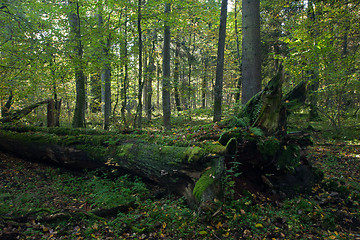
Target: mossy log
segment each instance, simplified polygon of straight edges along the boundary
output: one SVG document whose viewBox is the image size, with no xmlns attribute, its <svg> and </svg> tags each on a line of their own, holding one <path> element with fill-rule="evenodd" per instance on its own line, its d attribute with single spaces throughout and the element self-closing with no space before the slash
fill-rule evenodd
<svg viewBox="0 0 360 240">
<path fill-rule="evenodd" d="M 193 190 L 195 183 L 199 178 L 202 172 L 212 161 L 216 156 L 199 147 L 186 147 L 168 146 L 153 144 L 121 134 L 97 134 L 93 131 L 86 131 L 70 129 L 67 133 L 73 132 L 76 135 L 66 135 L 55 129 L 47 129 L 43 131 L 25 131 L 25 129 L 20 129 L 12 128 L 14 131 L 0 131 L 0 151 L 7 152 L 25 159 L 29 159 L 33 161 L 44 162 L 79 170 L 95 170 L 100 169 L 110 174 L 127 174 L 140 177 L 145 181 L 165 187 L 170 191 L 186 197 L 190 204 L 194 204 Z"/>
</svg>

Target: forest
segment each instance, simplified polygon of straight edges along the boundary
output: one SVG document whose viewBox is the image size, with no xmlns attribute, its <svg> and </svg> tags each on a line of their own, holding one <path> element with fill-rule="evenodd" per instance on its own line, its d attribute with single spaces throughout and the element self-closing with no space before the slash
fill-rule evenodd
<svg viewBox="0 0 360 240">
<path fill-rule="evenodd" d="M 125 1 L 103 0 L 0 0 L 0 239 L 356 239 L 360 239 L 360 3 L 356 0 L 251 0 L 131 0 Z"/>
</svg>

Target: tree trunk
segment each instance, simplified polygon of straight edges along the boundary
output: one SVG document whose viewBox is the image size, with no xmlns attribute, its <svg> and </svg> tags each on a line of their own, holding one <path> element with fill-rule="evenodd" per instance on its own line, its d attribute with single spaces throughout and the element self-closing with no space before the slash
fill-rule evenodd
<svg viewBox="0 0 360 240">
<path fill-rule="evenodd" d="M 83 58 L 82 60 L 83 53 L 83 49 L 81 37 L 80 19 L 79 10 L 79 6 L 78 1 L 73 1 L 69 0 L 68 3 L 71 10 L 68 17 L 70 25 L 70 36 L 69 34 L 70 41 L 73 45 L 73 53 L 72 57 L 73 65 L 75 73 L 76 89 L 76 102 L 72 125 L 76 128 L 81 127 L 85 127 L 85 109 L 86 105 L 85 84 L 85 76 L 83 70 Z"/>
<path fill-rule="evenodd" d="M 127 104 L 127 99 L 128 79 L 128 65 L 127 38 L 127 7 L 125 7 L 125 15 L 124 34 L 124 39 L 122 43 L 122 47 L 121 51 L 122 59 L 124 59 L 124 63 L 123 72 L 124 74 L 122 78 L 122 86 L 121 95 L 122 103 L 121 110 L 121 114 L 125 127 L 127 124 L 126 117 L 125 113 Z"/>
<path fill-rule="evenodd" d="M 179 72 L 180 58 L 179 54 L 180 52 L 180 43 L 178 38 L 176 41 L 175 55 L 175 59 L 174 76 L 174 91 L 175 103 L 177 111 L 182 111 L 181 106 L 180 100 L 179 89 L 180 76 Z"/>
<path fill-rule="evenodd" d="M 227 0 L 222 0 L 221 8 L 220 25 L 219 30 L 218 51 L 217 56 L 216 77 L 214 89 L 214 113 L 213 122 L 217 122 L 221 120 L 222 112 L 222 96 L 223 80 L 224 58 L 225 39 L 226 35 L 226 31 L 227 9 Z"/>
<path fill-rule="evenodd" d="M 242 9 L 243 13 L 242 18 L 242 32 L 243 36 L 242 47 L 242 78 L 243 82 L 242 87 L 242 103 L 245 104 L 256 94 L 261 90 L 261 50 L 260 33 L 260 0 L 243 0 L 242 3 Z"/>
<path fill-rule="evenodd" d="M 208 52 L 206 52 L 204 57 L 203 58 L 204 67 L 203 78 L 201 84 L 201 106 L 203 109 L 206 108 L 206 95 L 207 91 L 208 73 L 209 61 Z"/>
<path fill-rule="evenodd" d="M 162 91 L 163 113 L 163 120 L 164 126 L 166 130 L 170 130 L 171 128 L 171 118 L 170 120 L 171 115 L 170 92 L 171 87 L 170 76 L 170 40 L 171 42 L 170 33 L 170 28 L 168 24 L 167 19 L 164 23 L 164 35 L 163 58 L 163 72 Z M 170 11 L 171 7 L 171 3 L 165 3 L 165 14 L 168 19 Z"/>
<path fill-rule="evenodd" d="M 111 36 L 110 35 L 106 37 L 104 35 L 103 27 L 102 6 L 99 6 L 98 21 L 99 30 L 100 34 L 100 45 L 102 49 L 102 55 L 101 62 L 102 66 L 101 77 L 101 94 L 102 110 L 104 118 L 104 124 L 103 126 L 105 130 L 109 129 L 110 122 L 111 108 L 111 71 L 110 56 L 109 56 Z M 104 42 L 103 38 L 106 38 L 106 43 Z"/>
<path fill-rule="evenodd" d="M 308 70 L 308 79 L 310 83 L 309 88 L 310 102 L 310 106 L 309 119 L 312 120 L 318 120 L 319 118 L 318 107 L 317 108 L 318 103 L 317 102 L 318 100 L 317 93 L 319 86 L 318 72 L 319 64 L 315 57 L 314 61 L 309 63 L 309 66 L 311 66 L 311 70 Z M 316 24 L 316 15 L 317 15 L 316 11 L 318 11 L 314 7 L 315 2 L 311 1 L 309 1 L 308 16 L 311 21 L 315 24 Z M 310 27 L 309 32 L 310 30 L 310 35 L 313 39 L 313 51 L 316 52 L 316 36 L 317 34 L 315 29 Z"/>
<path fill-rule="evenodd" d="M 237 16 L 238 16 L 237 8 L 237 4 L 238 0 L 235 0 L 234 6 L 235 18 L 235 26 L 236 44 L 237 56 L 239 64 L 239 70 L 240 72 L 237 83 L 236 84 L 237 91 L 235 95 L 235 101 L 238 102 L 240 101 L 240 94 L 242 82 L 242 73 L 241 68 L 242 68 L 240 52 L 240 46 L 238 30 L 238 20 Z"/>
<path fill-rule="evenodd" d="M 55 119 L 55 102 L 52 98 L 47 104 L 47 127 L 54 127 L 56 126 Z"/>
<path fill-rule="evenodd" d="M 143 90 L 142 69 L 142 63 L 143 65 L 142 58 L 143 45 L 142 38 L 142 32 L 141 27 L 142 15 L 141 11 L 142 5 L 142 0 L 138 0 L 138 20 L 137 24 L 138 30 L 138 43 L 139 51 L 138 55 L 139 61 L 138 84 L 138 103 L 134 122 L 134 126 L 137 128 L 141 129 L 142 125 L 142 94 Z"/>
<path fill-rule="evenodd" d="M 90 88 L 91 98 L 90 105 L 90 109 L 92 113 L 96 113 L 100 111 L 101 111 L 101 82 L 101 78 L 100 74 L 96 73 L 95 74 L 91 74 L 90 79 Z"/>
<path fill-rule="evenodd" d="M 9 114 L 13 99 L 13 94 L 11 90 L 10 93 L 10 94 L 6 103 L 2 106 L 1 111 L 1 115 L 4 119 Z"/>
<path fill-rule="evenodd" d="M 121 141 L 119 137 L 117 143 L 109 143 L 113 136 L 110 134 L 101 134 L 97 135 L 93 132 L 69 130 L 74 135 L 68 135 L 60 129 L 50 129 L 40 134 L 32 134 L 35 132 L 27 132 L 27 128 L 12 128 L 11 131 L 0 131 L 0 151 L 8 152 L 22 158 L 34 161 L 57 165 L 77 170 L 102 170 L 113 176 L 128 174 L 141 177 L 143 181 L 166 187 L 169 191 L 186 197 L 190 204 L 194 204 L 192 191 L 196 180 L 198 180 L 202 172 L 214 158 L 214 154 L 208 154 L 204 149 L 197 147 L 185 147 L 165 146 L 146 143 L 140 140 L 125 138 Z M 48 144 L 49 140 L 57 144 Z"/>
<path fill-rule="evenodd" d="M 152 103 L 152 98 L 153 92 L 152 85 L 155 74 L 155 61 L 154 57 L 156 48 L 155 42 L 156 44 L 157 36 L 156 31 L 153 31 L 152 40 L 152 44 L 151 49 L 149 55 L 149 64 L 147 68 L 147 75 L 146 88 L 145 101 L 146 99 L 145 109 L 148 121 L 151 121 L 152 115 L 153 106 Z"/>
</svg>

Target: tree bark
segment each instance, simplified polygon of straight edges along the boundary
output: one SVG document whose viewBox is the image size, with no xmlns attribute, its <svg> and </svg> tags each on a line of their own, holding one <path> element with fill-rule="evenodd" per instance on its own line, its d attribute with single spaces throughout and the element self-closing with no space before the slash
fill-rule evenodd
<svg viewBox="0 0 360 240">
<path fill-rule="evenodd" d="M 121 55 L 124 63 L 123 70 L 122 85 L 121 96 L 122 102 L 121 111 L 121 115 L 125 126 L 127 126 L 126 116 L 125 114 L 127 103 L 127 99 L 128 79 L 128 65 L 127 38 L 127 7 L 125 7 L 125 14 L 124 33 L 124 39 L 122 43 Z"/>
<path fill-rule="evenodd" d="M 164 24 L 164 35 L 163 58 L 163 70 L 162 91 L 163 113 L 163 120 L 164 126 L 166 130 L 170 130 L 171 128 L 171 118 L 170 120 L 171 115 L 170 94 L 171 83 L 170 80 L 170 43 L 171 39 L 170 34 L 170 26 L 169 26 L 167 21 L 165 21 Z M 171 4 L 169 3 L 165 3 L 165 14 L 167 18 L 171 10 Z"/>
<path fill-rule="evenodd" d="M 240 46 L 238 28 L 238 15 L 237 4 L 238 0 L 235 0 L 234 5 L 235 19 L 235 23 L 234 28 L 235 26 L 236 44 L 237 56 L 239 63 L 239 67 L 240 75 L 236 84 L 237 91 L 235 95 L 235 101 L 238 102 L 240 101 L 240 94 L 242 82 L 242 75 L 241 71 L 242 67 L 241 61 L 240 50 Z"/>
<path fill-rule="evenodd" d="M 91 96 L 90 107 L 91 112 L 94 113 L 101 111 L 101 80 L 100 82 L 101 77 L 100 74 L 96 73 L 90 75 L 90 92 Z"/>
<path fill-rule="evenodd" d="M 221 8 L 220 25 L 219 30 L 218 51 L 217 56 L 216 77 L 214 89 L 214 113 L 213 122 L 217 122 L 221 120 L 222 112 L 222 96 L 223 80 L 224 58 L 224 53 L 226 33 L 227 8 L 227 0 L 222 0 Z"/>
<path fill-rule="evenodd" d="M 142 98 L 143 86 L 142 73 L 143 69 L 142 54 L 143 50 L 142 33 L 141 25 L 142 17 L 141 9 L 142 7 L 142 0 L 138 0 L 138 20 L 137 24 L 138 32 L 138 45 L 139 51 L 138 56 L 139 60 L 138 85 L 138 103 L 135 118 L 134 126 L 137 128 L 141 129 L 142 125 Z"/>
<path fill-rule="evenodd" d="M 177 111 L 182 111 L 180 100 L 179 88 L 180 76 L 179 68 L 180 62 L 180 43 L 178 38 L 176 41 L 175 56 L 175 60 L 174 75 L 174 91 L 175 103 Z"/>
<path fill-rule="evenodd" d="M 76 102 L 72 125 L 76 128 L 81 127 L 85 127 L 85 108 L 86 104 L 85 87 L 85 76 L 83 70 L 83 58 L 82 60 L 83 53 L 83 49 L 81 35 L 79 7 L 78 1 L 73 1 L 69 0 L 68 3 L 70 7 L 71 11 L 68 16 L 69 21 L 70 25 L 70 36 L 69 34 L 70 41 L 73 45 L 73 55 L 71 56 L 75 73 L 76 89 Z"/>
<path fill-rule="evenodd" d="M 242 18 L 242 33 L 243 37 L 242 44 L 242 78 L 243 82 L 242 87 L 242 103 L 245 104 L 256 94 L 261 90 L 261 57 L 260 26 L 260 0 L 243 0 L 242 3 L 242 9 L 243 13 Z"/>
<path fill-rule="evenodd" d="M 98 20 L 98 24 L 100 35 L 100 45 L 102 49 L 102 55 L 101 62 L 102 66 L 101 77 L 101 94 L 102 110 L 104 118 L 104 122 L 103 126 L 105 130 L 109 129 L 110 122 L 111 108 L 111 69 L 110 58 L 109 51 L 110 53 L 111 38 L 110 34 L 105 37 L 105 33 L 103 30 L 103 25 L 102 6 L 99 6 Z M 106 38 L 106 42 L 104 42 L 103 38 Z"/>
</svg>

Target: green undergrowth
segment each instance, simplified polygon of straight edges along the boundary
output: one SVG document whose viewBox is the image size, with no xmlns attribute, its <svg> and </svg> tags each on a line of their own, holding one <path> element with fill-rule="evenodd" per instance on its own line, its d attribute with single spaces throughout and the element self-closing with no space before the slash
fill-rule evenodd
<svg viewBox="0 0 360 240">
<path fill-rule="evenodd" d="M 138 180 L 124 176 L 112 179 L 94 172 L 84 174 L 70 173 L 62 169 L 48 167 L 40 164 L 26 162 L 1 153 L 0 196 L 0 237 L 11 235 L 21 239 L 166 239 L 309 239 L 356 239 L 359 235 L 359 218 L 360 186 L 355 184 L 357 176 L 341 167 L 337 171 L 342 171 L 343 178 L 326 168 L 326 164 L 330 164 L 325 158 L 321 158 L 316 154 L 322 154 L 321 149 L 312 149 L 311 157 L 325 172 L 325 181 L 314 187 L 311 194 L 300 196 L 280 202 L 272 201 L 247 193 L 235 199 L 231 192 L 225 193 L 225 200 L 213 202 L 200 212 L 196 209 L 190 209 L 183 198 L 167 195 L 160 198 L 154 198 L 156 190 Z M 103 217 L 97 217 L 91 214 L 94 210 L 115 208 L 119 206 L 126 206 L 121 212 Z M 70 217 L 49 221 L 45 217 L 61 213 L 71 213 Z M 334 149 L 332 162 L 340 161 L 338 149 Z M 27 220 L 18 222 L 9 219 L 28 215 Z M 345 150 L 354 154 L 354 149 L 349 148 Z M 355 152 L 354 158 L 360 152 Z"/>
</svg>

